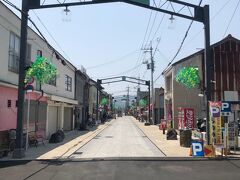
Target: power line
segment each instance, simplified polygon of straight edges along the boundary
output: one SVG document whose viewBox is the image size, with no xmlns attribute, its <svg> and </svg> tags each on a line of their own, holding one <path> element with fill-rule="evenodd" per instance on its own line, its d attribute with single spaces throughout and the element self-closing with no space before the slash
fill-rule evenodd
<svg viewBox="0 0 240 180">
<path fill-rule="evenodd" d="M 216 14 L 213 15 L 210 19 L 211 23 L 217 16 L 218 18 L 218 16 L 222 11 L 232 0 L 230 0 L 225 3 L 223 5 L 216 13 Z M 188 44 L 188 45 L 200 34 L 203 30 L 203 28 L 201 29 L 196 33 L 195 33 L 191 39 L 187 42 L 186 41 L 185 45 Z"/>
<path fill-rule="evenodd" d="M 145 40 L 147 35 L 150 23 L 152 15 L 152 12 L 154 11 L 151 10 L 148 22 L 147 26 L 144 37 L 141 47 L 142 50 L 144 43 L 145 45 Z"/>
<path fill-rule="evenodd" d="M 28 18 L 28 19 L 32 24 L 39 34 L 44 42 L 46 43 L 49 49 L 53 51 L 53 53 L 55 53 L 58 58 L 61 59 L 60 56 L 60 55 L 50 44 L 42 33 L 33 20 L 29 17 Z M 12 3 L 11 2 L 7 0 L 3 0 L 3 1 L 15 9 L 21 13 L 25 13 L 24 12 Z"/>
<path fill-rule="evenodd" d="M 109 61 L 105 63 L 100 64 L 93 66 L 88 67 L 85 69 L 91 69 L 96 68 L 110 64 L 121 61 L 121 60 L 125 59 L 125 58 L 130 56 L 134 54 L 140 50 L 135 50 L 131 52 L 126 54 L 126 55 L 123 56 L 117 59 Z"/>
<path fill-rule="evenodd" d="M 235 16 L 235 14 L 239 6 L 240 0 L 239 0 L 236 7 L 235 8 L 230 20 L 228 24 L 223 37 L 225 37 L 226 34 L 229 28 L 234 16 Z"/>
<path fill-rule="evenodd" d="M 149 20 L 148 18 L 147 28 L 146 28 L 144 36 L 140 49 L 142 49 L 144 44 L 145 44 L 146 37 L 148 32 L 149 27 L 152 15 L 152 11 L 153 12 L 151 9 L 150 13 Z M 136 65 L 140 62 L 138 61 L 141 61 L 143 55 L 141 51 L 140 51 L 135 65 Z"/>
<path fill-rule="evenodd" d="M 143 63 L 139 64 L 136 66 L 135 66 L 132 68 L 120 73 L 108 76 L 104 77 L 99 77 L 100 79 L 105 78 L 109 78 L 115 76 L 121 75 L 125 75 L 125 74 L 130 72 L 134 70 L 142 65 L 142 64 Z"/>
<path fill-rule="evenodd" d="M 67 54 L 62 48 L 60 45 L 52 35 L 44 24 L 40 18 L 36 13 L 34 10 L 33 12 L 39 21 L 45 29 L 49 35 L 53 40 L 59 48 L 65 55 L 69 60 L 70 58 Z"/>
<path fill-rule="evenodd" d="M 187 37 L 192 25 L 194 21 L 192 20 L 190 23 L 188 28 L 180 45 L 180 46 L 172 59 L 168 64 L 167 66 L 163 71 L 154 81 L 155 82 L 162 76 L 160 75 L 164 75 L 163 74 L 169 67 L 178 55 L 181 50 L 184 43 Z M 200 0 L 199 5 L 200 6 L 202 2 L 202 0 Z"/>
<path fill-rule="evenodd" d="M 147 26 L 144 36 L 143 42 L 142 43 L 141 48 L 142 50 L 145 43 L 145 47 L 143 48 L 146 48 L 146 45 L 149 39 L 149 37 L 151 34 L 153 26 L 155 22 L 156 18 L 158 12 L 156 12 L 153 22 L 152 26 L 149 33 L 146 43 L 145 42 L 148 32 L 149 26 L 151 21 L 153 10 L 151 10 Z M 142 55 L 140 51 L 136 64 L 140 63 L 138 62 L 141 61 L 143 55 Z M 154 1 L 154 3 L 157 8 L 157 6 L 155 0 Z M 160 8 L 161 0 L 159 2 L 159 6 Z M 163 4 L 164 5 L 167 1 Z"/>
<path fill-rule="evenodd" d="M 152 25 L 150 30 L 148 36 L 146 43 L 146 45 L 149 40 L 150 36 L 152 33 L 153 28 L 155 24 L 156 19 L 159 12 L 156 12 L 154 17 Z M 160 0 L 158 6 L 159 7 L 160 7 L 161 1 L 162 0 Z"/>
</svg>

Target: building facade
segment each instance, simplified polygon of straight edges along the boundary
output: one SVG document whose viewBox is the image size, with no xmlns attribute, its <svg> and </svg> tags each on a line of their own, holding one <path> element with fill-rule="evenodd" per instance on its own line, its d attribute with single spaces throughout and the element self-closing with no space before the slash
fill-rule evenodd
<svg viewBox="0 0 240 180">
<path fill-rule="evenodd" d="M 154 124 L 160 124 L 162 118 L 163 120 L 164 118 L 164 90 L 161 86 L 161 88 L 155 88 L 154 91 L 155 95 L 154 96 L 155 100 L 154 101 Z"/>
<path fill-rule="evenodd" d="M 36 33 L 30 28 L 28 28 L 27 45 L 27 65 L 30 66 L 33 61 L 35 61 L 36 56 L 40 56 L 48 58 L 57 68 L 57 76 L 47 83 L 45 85 L 35 81 L 33 84 L 34 91 L 25 95 L 26 102 L 24 103 L 26 108 L 28 97 L 30 100 L 30 130 L 34 130 L 41 131 L 44 136 L 48 137 L 58 129 L 62 129 L 68 131 L 74 129 L 74 120 L 73 109 L 77 102 L 75 99 L 75 67 L 50 46 Z M 21 20 L 8 8 L 4 4 L 0 3 L 0 35 L 1 39 L 0 48 L 0 64 L 1 62 L 0 71 L 0 130 L 15 129 L 16 127 L 17 105 L 18 69 L 20 52 L 20 26 Z M 24 112 L 24 126 L 26 129 L 26 116 L 27 112 Z"/>
<path fill-rule="evenodd" d="M 195 115 L 195 121 L 197 117 L 201 119 L 206 118 L 206 106 L 205 97 L 199 96 L 199 95 L 204 94 L 206 88 L 204 87 L 205 81 L 204 56 L 204 51 L 202 50 L 175 63 L 164 73 L 165 83 L 165 95 L 164 99 L 165 109 L 165 118 L 172 120 L 173 128 L 178 128 L 178 108 L 193 108 Z M 211 70 L 211 98 L 212 101 L 222 101 L 225 99 L 224 92 L 229 91 L 237 91 L 239 97 L 240 93 L 240 41 L 229 34 L 227 37 L 211 46 L 211 57 L 212 61 Z M 198 88 L 189 89 L 178 83 L 175 79 L 177 73 L 182 67 L 186 67 L 191 66 L 197 68 L 199 72 L 200 84 Z"/>
<path fill-rule="evenodd" d="M 75 124 L 77 129 L 84 129 L 86 128 L 86 124 L 88 120 L 89 102 L 88 104 L 89 94 L 89 78 L 85 72 L 78 70 L 76 72 L 76 95 L 75 95 L 78 102 L 78 104 L 75 109 L 76 120 Z"/>
<path fill-rule="evenodd" d="M 90 79 L 89 85 L 90 83 L 89 92 L 89 113 L 90 117 L 96 120 L 97 106 L 97 84 L 94 80 Z"/>
</svg>

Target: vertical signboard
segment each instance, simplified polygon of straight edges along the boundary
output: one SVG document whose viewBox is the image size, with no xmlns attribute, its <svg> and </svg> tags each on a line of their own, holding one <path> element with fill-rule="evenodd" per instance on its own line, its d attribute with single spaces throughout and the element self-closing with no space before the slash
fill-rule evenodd
<svg viewBox="0 0 240 180">
<path fill-rule="evenodd" d="M 179 129 L 193 129 L 194 127 L 194 109 L 190 108 L 178 108 L 178 115 Z"/>
<path fill-rule="evenodd" d="M 204 157 L 204 153 L 203 142 L 198 141 L 194 141 L 193 139 L 192 144 L 192 156 L 195 157 Z"/>
<path fill-rule="evenodd" d="M 230 116 L 229 116 L 228 131 L 228 139 L 229 147 L 234 147 L 235 143 L 235 131 L 234 127 L 235 125 L 234 120 L 234 116 L 232 115 Z"/>
<path fill-rule="evenodd" d="M 187 129 L 193 129 L 194 127 L 194 109 L 190 108 L 186 108 L 185 111 L 185 118 L 186 120 L 185 123 L 186 121 L 185 126 Z"/>
<path fill-rule="evenodd" d="M 221 102 L 214 102 L 210 101 L 209 103 L 210 107 L 210 113 L 211 117 L 216 118 L 216 117 L 220 117 L 221 113 Z"/>
<path fill-rule="evenodd" d="M 210 120 L 209 124 L 210 128 L 209 126 L 210 142 L 209 140 L 210 144 L 216 143 L 216 139 L 218 142 L 222 140 L 218 139 L 222 136 L 218 134 L 221 133 L 221 127 L 220 128 L 220 132 L 219 129 L 219 124 L 220 122 L 220 127 L 221 125 L 221 102 L 214 102 L 210 101 L 209 103 L 210 109 L 210 113 L 209 115 L 211 120 Z M 215 126 L 218 125 L 218 127 Z M 217 136 L 219 137 L 216 137 Z"/>
<path fill-rule="evenodd" d="M 178 108 L 178 125 L 179 129 L 184 129 L 183 120 L 184 122 L 184 109 L 182 108 Z"/>
<path fill-rule="evenodd" d="M 214 118 L 213 128 L 214 140 L 214 144 L 219 145 L 223 144 L 222 143 L 222 137 L 221 122 L 221 117 L 217 117 L 219 118 Z"/>
</svg>

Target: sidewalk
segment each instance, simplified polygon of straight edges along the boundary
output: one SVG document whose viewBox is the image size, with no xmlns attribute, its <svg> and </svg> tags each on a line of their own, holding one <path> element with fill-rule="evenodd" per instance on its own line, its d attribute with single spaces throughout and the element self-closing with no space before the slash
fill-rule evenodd
<svg viewBox="0 0 240 180">
<path fill-rule="evenodd" d="M 159 127 L 155 125 L 147 126 L 144 125 L 144 123 L 140 122 L 133 117 L 132 118 L 134 122 L 146 135 L 167 157 L 190 157 L 189 154 L 189 150 L 190 148 L 181 147 L 179 142 L 179 138 L 178 136 L 178 140 L 166 140 L 166 134 L 164 135 L 162 131 L 163 130 L 159 130 Z"/>
<path fill-rule="evenodd" d="M 34 159 L 40 159 L 38 160 L 45 159 L 55 159 L 68 158 L 71 154 L 89 141 L 95 136 L 107 127 L 111 122 L 105 122 L 105 124 L 101 124 L 88 129 L 90 130 L 88 131 L 80 131 L 76 130 L 65 133 L 65 137 L 63 142 L 51 144 L 46 141 L 45 144 L 46 145 L 40 144 L 36 147 L 30 147 L 25 153 L 25 157 L 21 159 L 31 160 Z M 1 158 L 0 161 L 3 160 L 11 160 L 12 158 L 12 153 L 9 153 L 8 157 Z"/>
<path fill-rule="evenodd" d="M 159 127 L 155 125 L 147 126 L 137 120 L 133 117 L 132 118 L 134 122 L 146 135 L 167 157 L 193 157 L 189 155 L 190 148 L 182 147 L 180 146 L 179 137 L 178 135 L 178 140 L 166 140 L 166 134 L 164 135 L 162 130 L 159 130 Z M 228 155 L 228 157 L 235 158 L 240 158 L 240 151 L 235 151 L 237 152 L 231 151 L 231 154 Z M 218 155 L 220 155 L 219 153 L 218 151 Z"/>
</svg>

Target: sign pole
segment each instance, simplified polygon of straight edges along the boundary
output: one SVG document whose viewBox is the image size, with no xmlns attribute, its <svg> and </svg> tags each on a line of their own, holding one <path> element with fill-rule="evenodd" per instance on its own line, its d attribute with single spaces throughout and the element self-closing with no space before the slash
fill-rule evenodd
<svg viewBox="0 0 240 180">
<path fill-rule="evenodd" d="M 224 141 L 225 155 L 227 158 L 228 144 L 228 117 L 226 116 L 224 116 L 225 130 L 224 137 Z"/>
<path fill-rule="evenodd" d="M 28 103 L 27 116 L 26 131 L 26 147 L 25 147 L 27 151 L 28 147 L 28 139 L 29 141 L 28 137 L 29 125 L 30 109 L 30 92 L 26 92 L 28 93 Z"/>
</svg>

